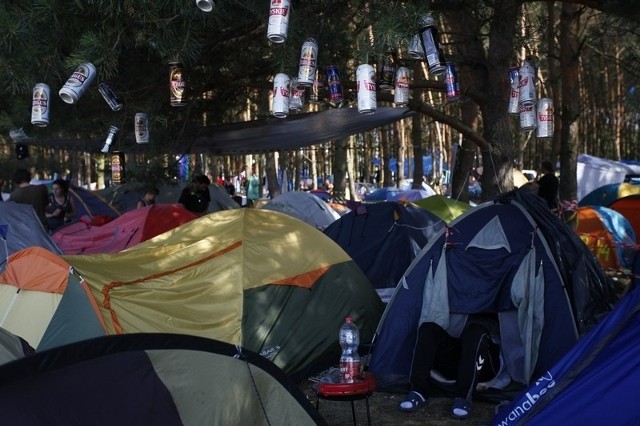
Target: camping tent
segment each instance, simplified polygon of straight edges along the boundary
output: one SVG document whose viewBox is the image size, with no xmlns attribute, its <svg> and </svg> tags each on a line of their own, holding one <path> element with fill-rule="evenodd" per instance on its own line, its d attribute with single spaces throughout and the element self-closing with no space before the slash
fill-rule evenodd
<svg viewBox="0 0 640 426">
<path fill-rule="evenodd" d="M 439 217 L 447 223 L 471 208 L 471 205 L 467 203 L 453 199 L 444 195 L 436 194 L 421 200 L 415 201 L 414 204 L 434 214 Z"/>
<path fill-rule="evenodd" d="M 325 234 L 341 246 L 365 273 L 383 301 L 387 302 L 401 276 L 419 252 L 436 233 L 444 227 L 444 222 L 435 215 L 413 205 L 396 202 L 363 204 L 337 220 L 325 230 Z"/>
<path fill-rule="evenodd" d="M 554 424 L 591 425 L 630 425 L 639 423 L 638 394 L 640 379 L 640 288 L 635 287 L 619 303 L 613 311 L 592 330 L 579 341 L 577 345 L 552 367 L 539 373 L 532 385 L 510 404 L 502 408 L 493 420 L 493 425 L 547 425 Z"/>
<path fill-rule="evenodd" d="M 637 239 L 640 238 L 640 194 L 636 194 L 619 198 L 609 205 L 610 208 L 622 214 L 630 223 L 635 233 Z"/>
<path fill-rule="evenodd" d="M 0 202 L 0 231 L 4 230 L 4 232 L 0 232 L 0 271 L 3 269 L 6 257 L 11 254 L 28 247 L 35 246 L 43 247 L 50 251 L 61 254 L 62 252 L 50 237 L 40 221 L 31 205 L 22 204 L 11 202 Z"/>
<path fill-rule="evenodd" d="M 3 425 L 88 425 L 92 424 L 133 425 L 325 425 L 324 421 L 296 385 L 268 360 L 245 349 L 217 341 L 191 336 L 163 334 L 136 334 L 121 336 L 110 336 L 93 339 L 39 353 L 0 367 L 0 407 Z"/>
<path fill-rule="evenodd" d="M 506 369 L 516 383 L 525 384 L 545 371 L 562 357 L 578 339 L 578 324 L 592 322 L 595 311 L 600 312 L 600 301 L 592 302 L 587 288 L 589 268 L 582 268 L 577 271 L 561 270 L 558 265 L 562 260 L 550 247 L 572 233 L 569 229 L 557 232 L 557 242 L 543 232 L 544 220 L 556 220 L 559 226 L 567 227 L 555 219 L 535 195 L 513 191 L 502 198 L 479 205 L 455 219 L 428 243 L 412 263 L 400 281 L 378 327 L 370 369 L 376 375 L 381 386 L 393 387 L 407 383 L 413 350 L 421 315 L 437 323 L 447 323 L 450 314 L 463 315 L 484 312 L 496 312 L 501 314 L 501 328 Z M 537 220 L 528 212 L 537 210 L 548 217 Z M 587 299 L 578 305 L 570 297 Z M 563 250 L 574 251 L 572 244 L 566 244 Z M 574 234 L 576 242 L 575 248 L 582 245 Z M 578 252 L 575 257 L 584 257 L 584 252 Z M 581 288 L 573 288 L 574 280 Z M 575 313 L 574 306 L 578 307 L 580 314 Z M 574 277 L 578 272 L 585 276 Z"/>
<path fill-rule="evenodd" d="M 135 209 L 139 200 L 144 196 L 144 192 L 145 184 L 138 182 L 129 182 L 124 184 L 105 188 L 98 192 L 110 205 L 122 212 L 124 212 Z M 207 209 L 207 213 L 223 210 L 238 208 L 240 207 L 229 195 L 224 188 L 219 185 L 212 183 L 209 187 L 211 202 Z M 167 204 L 177 203 L 182 190 L 187 184 L 180 185 L 174 184 L 165 184 L 158 187 L 159 193 L 156 198 L 156 203 Z"/>
<path fill-rule="evenodd" d="M 628 175 L 636 175 L 640 174 L 640 166 L 597 157 L 585 154 L 579 154 L 577 160 L 577 177 L 578 187 L 577 196 L 579 201 L 592 191 L 607 184 L 618 183 L 622 183 Z"/>
<path fill-rule="evenodd" d="M 578 206 L 602 206 L 607 207 L 620 198 L 636 194 L 640 194 L 640 185 L 623 182 L 621 183 L 615 183 L 604 185 L 595 189 L 583 197 L 580 201 Z"/>
<path fill-rule="evenodd" d="M 108 202 L 97 193 L 77 186 L 70 186 L 69 191 L 69 195 L 73 202 L 76 208 L 76 215 L 73 219 L 73 221 L 78 221 L 84 216 L 90 219 L 97 216 L 113 219 L 119 216 L 120 212 L 109 204 Z"/>
<path fill-rule="evenodd" d="M 603 268 L 611 270 L 620 270 L 631 266 L 636 249 L 636 235 L 628 220 L 615 210 L 599 206 L 584 206 L 577 209 L 577 215 L 575 232 L 596 257 Z"/>
<path fill-rule="evenodd" d="M 107 253 L 120 251 L 161 234 L 196 218 L 196 215 L 177 204 L 157 204 L 129 211 L 110 222 L 99 226 L 81 221 L 62 227 L 52 235 L 52 239 L 60 248 L 64 254 L 76 254 Z"/>
<path fill-rule="evenodd" d="M 106 334 L 97 313 L 88 296 L 88 290 L 66 262 L 57 255 L 41 247 L 31 247 L 12 254 L 4 272 L 0 274 L 0 326 L 25 340 L 34 348 L 39 350 Z"/>
<path fill-rule="evenodd" d="M 366 277 L 353 261 L 336 243 L 316 229 L 286 214 L 258 209 L 232 209 L 209 214 L 119 253 L 86 255 L 68 255 L 63 257 L 85 281 L 97 305 L 108 334 L 161 331 L 202 336 L 240 345 L 268 357 L 289 374 L 304 374 L 324 363 L 336 362 L 340 353 L 336 332 L 349 313 L 360 328 L 363 342 L 370 341 L 382 311 L 382 303 Z"/>
<path fill-rule="evenodd" d="M 26 341 L 1 327 L 0 328 L 0 365 L 22 358 L 35 352 L 33 349 Z"/>
<path fill-rule="evenodd" d="M 329 205 L 317 196 L 311 193 L 302 191 L 290 191 L 279 195 L 262 205 L 261 209 L 280 212 L 289 215 L 302 221 L 318 229 L 323 230 L 341 216 Z"/>
</svg>

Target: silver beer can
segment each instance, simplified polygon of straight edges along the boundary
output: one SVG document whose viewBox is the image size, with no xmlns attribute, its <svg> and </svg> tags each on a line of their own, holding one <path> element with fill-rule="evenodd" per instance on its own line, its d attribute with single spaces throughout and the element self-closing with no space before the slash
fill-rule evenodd
<svg viewBox="0 0 640 426">
<path fill-rule="evenodd" d="M 509 69 L 510 91 L 510 95 L 508 107 L 508 113 L 515 115 L 519 114 L 520 110 L 519 105 L 519 67 L 512 67 Z"/>
<path fill-rule="evenodd" d="M 31 123 L 36 126 L 43 127 L 47 126 L 49 123 L 50 97 L 50 88 L 47 84 L 39 83 L 33 87 L 32 106 Z"/>
<path fill-rule="evenodd" d="M 287 39 L 288 25 L 291 12 L 291 4 L 290 0 L 270 0 L 270 8 L 267 29 L 267 36 L 269 40 L 275 43 L 282 43 Z"/>
<path fill-rule="evenodd" d="M 82 95 L 91 84 L 96 76 L 96 69 L 94 65 L 90 63 L 83 63 L 77 67 L 71 76 L 60 90 L 59 95 L 64 102 L 70 104 L 76 103 Z"/>
<path fill-rule="evenodd" d="M 422 19 L 422 27 L 419 31 L 419 36 L 424 52 L 424 56 L 428 65 L 429 73 L 435 76 L 443 74 L 446 68 L 446 64 L 444 58 L 438 39 L 438 31 L 434 19 L 430 16 L 424 16 Z"/>
<path fill-rule="evenodd" d="M 196 4 L 200 10 L 205 11 L 203 12 L 208 12 L 212 11 L 215 6 L 215 2 L 212 0 L 196 0 Z"/>
<path fill-rule="evenodd" d="M 552 99 L 547 98 L 543 98 L 537 101 L 537 123 L 536 136 L 539 138 L 552 138 L 554 131 L 554 111 Z"/>
<path fill-rule="evenodd" d="M 288 116 L 289 112 L 290 92 L 289 94 L 291 81 L 290 77 L 286 74 L 282 73 L 277 73 L 274 78 L 272 109 L 272 116 L 279 118 L 284 118 Z"/>
<path fill-rule="evenodd" d="M 109 129 L 109 132 L 105 141 L 105 143 L 101 151 L 103 153 L 107 153 L 109 152 L 119 130 L 119 128 L 115 126 L 111 125 Z"/>
<path fill-rule="evenodd" d="M 316 75 L 318 52 L 318 46 L 314 38 L 309 38 L 302 44 L 298 74 L 298 84 L 302 86 L 312 86 Z"/>
<path fill-rule="evenodd" d="M 134 122 L 135 126 L 135 133 L 136 143 L 140 144 L 144 144 L 149 143 L 149 132 L 148 117 L 146 113 L 139 112 L 135 114 Z"/>
<path fill-rule="evenodd" d="M 376 87 L 375 78 L 376 73 L 372 65 L 368 64 L 362 64 L 357 67 L 356 73 L 357 87 L 357 95 L 358 111 L 363 114 L 370 114 L 376 111 L 377 107 Z"/>
<path fill-rule="evenodd" d="M 122 103 L 116 94 L 110 87 L 107 83 L 100 83 L 98 86 L 98 90 L 113 111 L 118 111 L 122 109 L 123 105 Z"/>
<path fill-rule="evenodd" d="M 408 54 L 411 59 L 420 60 L 424 59 L 424 52 L 421 44 L 420 37 L 417 33 L 411 40 L 408 46 L 407 51 Z"/>
<path fill-rule="evenodd" d="M 299 111 L 303 109 L 304 104 L 304 100 L 305 88 L 299 84 L 299 81 L 295 78 L 291 78 L 290 91 L 289 110 Z"/>
<path fill-rule="evenodd" d="M 520 105 L 520 112 L 519 116 L 520 120 L 520 127 L 521 131 L 533 131 L 536 127 L 536 110 L 535 105 Z"/>
<path fill-rule="evenodd" d="M 406 67 L 398 67 L 395 78 L 394 95 L 394 102 L 397 107 L 404 107 L 408 105 L 410 97 L 410 92 L 409 88 L 410 80 L 410 70 Z"/>
<path fill-rule="evenodd" d="M 527 106 L 531 105 L 535 105 L 536 101 L 535 75 L 535 71 L 532 65 L 528 61 L 524 61 L 518 71 L 519 85 L 519 105 L 523 105 Z"/>
</svg>

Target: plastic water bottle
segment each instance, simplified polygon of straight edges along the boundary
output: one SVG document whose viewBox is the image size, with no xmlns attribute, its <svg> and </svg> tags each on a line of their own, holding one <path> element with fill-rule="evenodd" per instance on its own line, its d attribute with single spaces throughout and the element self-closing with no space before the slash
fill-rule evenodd
<svg viewBox="0 0 640 426">
<path fill-rule="evenodd" d="M 342 349 L 342 354 L 340 360 L 341 383 L 353 383 L 360 379 L 360 373 L 361 361 L 358 353 L 359 339 L 359 332 L 358 327 L 354 324 L 351 316 L 347 316 L 344 323 L 339 330 L 339 342 Z"/>
</svg>

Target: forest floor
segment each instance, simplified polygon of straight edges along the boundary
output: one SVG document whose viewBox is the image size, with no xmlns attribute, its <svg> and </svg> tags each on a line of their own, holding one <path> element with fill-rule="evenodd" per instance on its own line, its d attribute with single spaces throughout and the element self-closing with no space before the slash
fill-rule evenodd
<svg viewBox="0 0 640 426">
<path fill-rule="evenodd" d="M 462 420 L 452 418 L 450 414 L 452 398 L 430 398 L 427 405 L 412 413 L 400 412 L 397 407 L 404 398 L 406 394 L 383 392 L 374 392 L 369 399 L 371 423 L 372 426 L 412 426 L 423 425 L 446 426 L 481 425 L 489 425 L 494 416 L 496 404 L 474 401 L 472 414 L 469 418 Z M 330 401 L 322 399 L 320 402 L 318 411 L 330 426 L 353 426 L 352 413 L 350 403 L 342 401 Z M 367 425 L 365 399 L 354 402 L 355 406 L 357 425 Z M 315 408 L 318 399 L 312 387 L 313 382 L 307 380 L 300 383 L 300 388 L 307 397 Z"/>
</svg>

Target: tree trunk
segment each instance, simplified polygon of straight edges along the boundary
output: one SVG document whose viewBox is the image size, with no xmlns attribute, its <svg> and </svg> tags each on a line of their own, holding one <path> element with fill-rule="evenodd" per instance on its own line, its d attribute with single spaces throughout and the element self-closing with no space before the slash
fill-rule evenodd
<svg viewBox="0 0 640 426">
<path fill-rule="evenodd" d="M 278 182 L 278 178 L 276 156 L 274 152 L 267 152 L 265 155 L 266 164 L 265 162 L 265 172 L 267 183 L 269 195 L 270 198 L 274 198 L 281 193 L 280 187 Z"/>
<path fill-rule="evenodd" d="M 562 103 L 561 146 L 560 161 L 561 165 L 560 174 L 559 196 L 561 200 L 575 200 L 577 196 L 577 155 L 576 151 L 578 126 L 576 120 L 579 116 L 580 98 L 576 96 L 578 92 L 579 56 L 578 42 L 580 6 L 563 2 L 561 14 L 560 54 L 561 62 L 561 73 L 563 77 L 562 88 Z"/>
<path fill-rule="evenodd" d="M 348 138 L 347 138 L 334 141 L 335 151 L 334 160 L 335 158 L 334 167 L 334 197 L 338 199 L 346 199 L 347 177 L 348 166 L 347 161 Z"/>
</svg>

